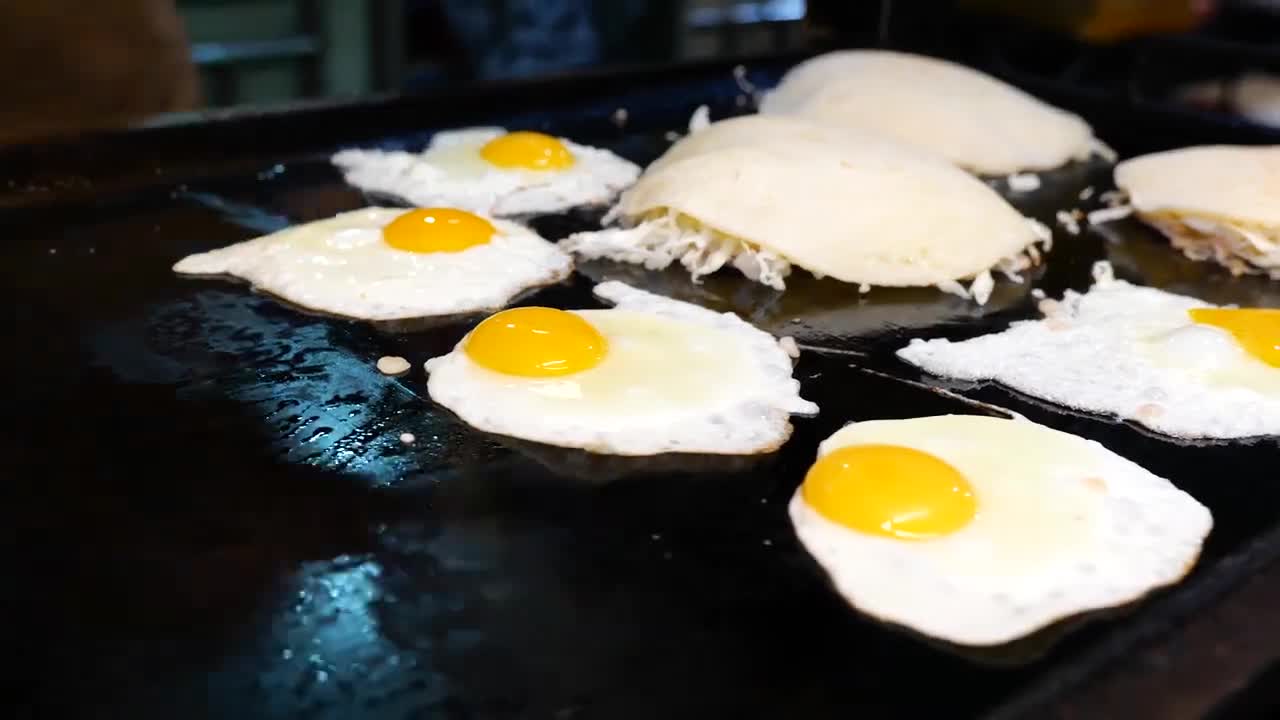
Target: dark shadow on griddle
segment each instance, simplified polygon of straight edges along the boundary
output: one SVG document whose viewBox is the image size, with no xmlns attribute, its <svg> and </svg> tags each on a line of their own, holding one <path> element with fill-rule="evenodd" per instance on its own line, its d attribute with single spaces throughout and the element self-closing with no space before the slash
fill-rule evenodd
<svg viewBox="0 0 1280 720">
<path fill-rule="evenodd" d="M 539 235 L 550 241 L 557 242 L 575 233 L 596 230 L 603 226 L 601 221 L 608 211 L 608 206 L 589 206 L 576 208 L 559 214 L 549 214 L 527 217 L 526 221 Z"/>
<path fill-rule="evenodd" d="M 1032 191 L 1016 192 L 1008 188 L 1007 175 L 994 175 L 978 174 L 979 178 L 991 186 L 1013 203 L 1046 199 L 1059 202 L 1069 197 L 1079 200 L 1078 194 L 1084 187 L 1094 184 L 1107 181 L 1113 166 L 1112 162 L 1095 153 L 1083 160 L 1073 160 L 1058 168 L 1030 173 L 1035 175 L 1040 181 L 1040 187 Z"/>
<path fill-rule="evenodd" d="M 505 448 L 534 461 L 556 477 L 594 485 L 603 485 L 625 478 L 641 476 L 719 474 L 749 471 L 776 455 L 777 451 L 754 455 L 728 455 L 697 453 L 668 453 L 645 456 L 624 456 L 600 454 L 577 448 L 562 447 L 476 430 L 447 408 L 439 407 L 438 412 L 486 442 Z"/>
<path fill-rule="evenodd" d="M 163 687 L 176 692 L 181 679 L 203 675 L 254 630 L 261 612 L 301 564 L 370 551 L 377 546 L 370 528 L 400 517 L 399 503 L 353 476 L 301 464 L 281 462 L 266 442 L 253 411 L 230 399 L 177 397 L 170 386 L 120 382 L 99 370 L 69 379 L 59 394 L 94 397 L 70 423 L 63 414 L 27 415 L 27 441 L 5 453 L 31 485 L 5 504 L 5 524 L 22 544 L 11 595 L 24 632 L 38 639 L 27 659 L 35 673 L 25 685 L 39 714 L 75 716 L 88 708 L 125 707 Z"/>
<path fill-rule="evenodd" d="M 1014 668 L 1034 663 L 1046 657 L 1059 643 L 1092 623 L 1117 620 L 1132 614 L 1145 603 L 1146 597 L 1123 605 L 1080 613 L 1055 622 L 1027 635 L 1004 644 L 988 646 L 968 646 L 956 644 L 928 636 L 909 627 L 870 616 L 851 607 L 850 611 L 872 624 L 934 649 L 979 665 L 996 668 Z M 828 578 L 825 582 L 833 594 L 837 592 Z"/>
<path fill-rule="evenodd" d="M 849 370 L 887 382 L 907 386 L 930 393 L 946 400 L 962 404 L 977 414 L 984 414 L 1005 419 L 1014 419 L 1018 414 L 1005 407 L 973 399 L 940 382 L 927 382 L 933 378 L 924 375 L 920 381 L 856 365 L 850 365 Z"/>
<path fill-rule="evenodd" d="M 495 436 L 496 442 L 535 461 L 558 477 L 593 484 L 606 484 L 633 477 L 674 476 L 724 474 L 750 471 L 768 461 L 776 452 L 753 455 L 734 455 L 683 453 L 668 453 L 646 456 L 620 456 L 595 453 L 580 449 L 559 447 L 513 438 Z"/>
<path fill-rule="evenodd" d="M 1203 439 L 1182 438 L 1164 434 L 1147 427 L 1136 421 L 1123 419 L 1116 415 L 1086 411 L 1058 404 L 1039 398 L 996 381 L 986 380 L 971 381 L 933 376 L 901 360 L 902 374 L 916 373 L 923 385 L 929 385 L 964 396 L 964 400 L 976 403 L 988 402 L 996 406 L 1016 412 L 1010 405 L 1020 404 L 1033 406 L 1043 411 L 1094 422 L 1126 427 L 1142 435 L 1158 441 L 1189 447 L 1253 446 L 1280 441 L 1280 436 L 1258 436 L 1228 439 L 1207 438 Z M 990 399 L 983 401 L 970 396 L 980 393 Z M 999 397 L 1001 393 L 1015 402 L 1010 403 Z"/>
<path fill-rule="evenodd" d="M 503 216 L 503 219 L 528 225 L 544 238 L 554 242 L 576 232 L 596 229 L 600 227 L 600 220 L 611 206 L 612 202 L 603 204 L 585 205 L 554 213 L 531 213 Z M 397 195 L 373 191 L 358 191 L 368 206 L 399 208 L 410 208 L 416 205 Z"/>
<path fill-rule="evenodd" d="M 1118 277 L 1140 284 L 1222 305 L 1235 304 L 1245 307 L 1280 307 L 1280 283 L 1263 276 L 1234 276 L 1226 269 L 1210 261 L 1194 261 L 1172 246 L 1160 232 L 1133 217 L 1098 227 L 1094 231 L 1106 239 L 1105 247 L 1106 259 L 1112 263 Z"/>
<path fill-rule="evenodd" d="M 557 286 L 567 286 L 573 282 L 572 277 L 550 285 L 527 289 L 514 297 L 506 304 L 500 307 L 483 309 L 471 312 L 416 318 L 406 318 L 382 320 L 368 320 L 304 307 L 232 275 L 226 274 L 191 274 L 182 277 L 198 280 L 214 280 L 228 282 L 248 288 L 255 294 L 267 298 L 285 308 L 301 315 L 322 319 L 350 323 L 365 323 L 378 332 L 392 335 L 425 333 L 448 327 L 471 325 L 487 316 L 507 307 L 525 304 L 544 291 Z"/>
<path fill-rule="evenodd" d="M 1272 660 L 1266 667 L 1249 678 L 1245 686 L 1211 709 L 1205 720 L 1273 720 L 1280 715 L 1280 658 Z"/>
<path fill-rule="evenodd" d="M 800 344 L 840 350 L 861 350 L 906 342 L 901 338 L 920 329 L 946 327 L 957 332 L 980 334 L 1030 312 L 1029 293 L 1042 268 L 1027 271 L 1021 284 L 999 279 L 986 306 L 931 288 L 872 288 L 865 294 L 856 286 L 829 278 L 819 279 L 800 269 L 787 278 L 787 289 L 781 292 L 742 277 L 736 270 L 723 270 L 694 282 L 684 267 L 673 266 L 661 271 L 648 271 L 642 266 L 606 261 L 579 262 L 578 271 L 596 283 L 614 280 L 721 312 L 733 312 L 762 329 L 779 336 L 793 336 Z M 974 320 L 983 322 L 975 328 Z"/>
</svg>

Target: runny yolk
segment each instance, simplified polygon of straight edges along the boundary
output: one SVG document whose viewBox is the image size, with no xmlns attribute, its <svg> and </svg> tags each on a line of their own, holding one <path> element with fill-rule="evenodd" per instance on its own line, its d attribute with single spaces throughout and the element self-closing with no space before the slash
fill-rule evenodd
<svg viewBox="0 0 1280 720">
<path fill-rule="evenodd" d="M 468 212 L 450 208 L 421 208 L 409 211 L 395 218 L 383 228 L 383 240 L 393 248 L 416 253 L 459 252 L 474 246 L 489 242 L 496 230 L 488 220 Z"/>
<path fill-rule="evenodd" d="M 519 168 L 535 170 L 556 170 L 571 167 L 575 161 L 573 154 L 556 138 L 542 133 L 526 131 L 518 131 L 503 135 L 488 142 L 479 150 L 483 159 L 496 166 L 506 168 Z"/>
<path fill-rule="evenodd" d="M 607 351 L 606 339 L 590 324 L 577 314 L 547 307 L 521 307 L 502 311 L 482 321 L 466 338 L 463 350 L 478 365 L 503 374 L 535 378 L 561 376 L 588 370 L 599 363 Z"/>
<path fill-rule="evenodd" d="M 1244 350 L 1268 365 L 1280 368 L 1280 309 L 1244 308 L 1195 308 L 1188 311 L 1193 322 L 1214 326 L 1231 333 Z"/>
<path fill-rule="evenodd" d="M 977 510 L 977 503 L 971 486 L 959 471 L 941 459 L 913 448 L 891 445 L 869 444 L 844 447 L 822 456 L 807 472 L 802 488 L 804 500 L 827 519 L 859 532 L 907 540 L 926 540 L 955 532 L 972 520 Z"/>
</svg>

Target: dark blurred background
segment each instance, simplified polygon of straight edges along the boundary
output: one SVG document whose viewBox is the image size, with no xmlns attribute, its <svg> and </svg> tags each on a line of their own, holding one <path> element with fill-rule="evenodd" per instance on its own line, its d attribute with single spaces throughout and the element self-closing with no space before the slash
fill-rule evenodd
<svg viewBox="0 0 1280 720">
<path fill-rule="evenodd" d="M 804 41 L 805 0 L 767 0 L 755 2 L 719 2 L 712 0 L 272 0 L 188 0 L 178 3 L 188 27 L 209 104 L 218 105 L 263 102 L 297 97 L 427 89 L 444 84 L 508 77 L 524 77 L 600 65 L 650 63 L 799 48 Z"/>
<path fill-rule="evenodd" d="M 758 55 L 846 45 L 886 45 L 944 55 L 1007 74 L 1030 73 L 1096 87 L 1102 92 L 1152 93 L 1230 113 L 1235 85 L 1245 74 L 1280 83 L 1280 0 L 1086 0 L 1048 3 L 1013 0 L 561 0 L 116 0 L 104 4 L 73 0 L 0 0 L 0 142 L 97 126 L 119 126 L 166 113 L 398 92 L 425 92 L 455 83 L 559 73 L 594 67 Z"/>
</svg>

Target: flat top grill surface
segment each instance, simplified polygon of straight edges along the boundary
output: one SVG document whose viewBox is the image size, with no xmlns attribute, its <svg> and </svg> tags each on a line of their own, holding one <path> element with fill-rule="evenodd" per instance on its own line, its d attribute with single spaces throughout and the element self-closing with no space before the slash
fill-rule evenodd
<svg viewBox="0 0 1280 720">
<path fill-rule="evenodd" d="M 1009 196 L 1024 211 L 1055 227 L 1055 250 L 1022 286 L 1002 281 L 984 309 L 932 290 L 858 290 L 799 272 L 783 295 L 725 273 L 695 284 L 679 271 L 653 273 L 610 263 L 588 263 L 571 279 L 525 300 L 559 307 L 597 307 L 590 286 L 608 277 L 744 316 L 770 332 L 794 336 L 804 349 L 795 374 L 822 410 L 776 455 L 755 459 L 679 457 L 624 461 L 476 433 L 427 400 L 421 363 L 450 349 L 477 319 L 419 328 L 390 328 L 299 313 L 236 283 L 175 277 L 169 266 L 186 255 L 367 204 L 326 162 L 330 150 L 379 136 L 383 147 L 420 147 L 436 125 L 494 123 L 551 130 L 648 163 L 702 101 L 719 117 L 742 111 L 742 91 L 725 67 L 705 66 L 619 83 L 522 85 L 514 95 L 485 91 L 452 103 L 404 101 L 164 129 L 58 148 L 12 152 L 10 191 L 0 195 L 5 300 L 12 312 L 10 432 L 3 455 L 19 492 L 11 510 L 20 548 L 14 578 L 22 634 L 32 642 L 26 716 L 311 718 L 386 717 L 509 718 L 795 717 L 1012 717 L 1061 702 L 1086 680 L 1209 607 L 1280 553 L 1275 439 L 1233 444 L 1179 444 L 1114 421 L 1055 408 L 989 384 L 965 386 L 928 381 L 892 356 L 911 336 L 972 337 L 1036 315 L 1033 286 L 1053 296 L 1089 285 L 1092 262 L 1108 258 L 1122 277 L 1219 302 L 1280 308 L 1280 285 L 1188 261 L 1133 219 L 1068 236 L 1052 222 L 1055 210 L 1082 206 L 1081 188 L 1109 189 L 1107 165 L 1082 162 L 1044 176 L 1040 191 Z M 951 648 L 859 617 L 832 592 L 789 528 L 784 508 L 823 438 L 850 420 L 1001 411 L 991 404 L 1096 440 L 1178 484 L 1212 509 L 1216 523 L 1197 568 L 1182 584 L 1132 607 L 1083 618 L 991 652 Z M 1230 126 L 1185 116 L 1118 112 L 1088 98 L 1048 98 L 1083 112 L 1123 154 L 1229 137 Z M 598 213 L 578 212 L 534 222 L 551 239 L 597 224 Z M 381 376 L 373 363 L 387 354 L 407 357 L 416 369 L 403 380 Z M 753 63 L 748 80 L 767 86 L 790 60 Z M 629 110 L 622 128 L 609 119 L 618 106 Z M 498 110 L 503 102 L 528 102 L 519 113 Z"/>
</svg>

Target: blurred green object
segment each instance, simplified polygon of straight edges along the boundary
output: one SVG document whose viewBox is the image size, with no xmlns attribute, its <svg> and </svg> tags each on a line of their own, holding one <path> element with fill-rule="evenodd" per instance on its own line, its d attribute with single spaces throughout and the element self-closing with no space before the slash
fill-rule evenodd
<svg viewBox="0 0 1280 720">
<path fill-rule="evenodd" d="M 594 23 L 600 35 L 602 61 L 608 63 L 670 62 L 676 53 L 677 31 L 685 3 L 668 0 L 596 0 L 591 4 Z"/>
</svg>

